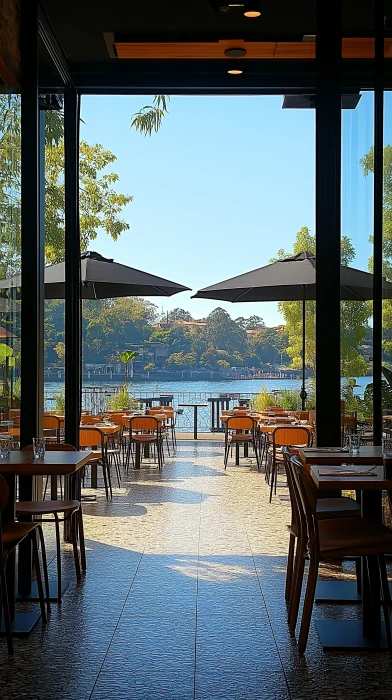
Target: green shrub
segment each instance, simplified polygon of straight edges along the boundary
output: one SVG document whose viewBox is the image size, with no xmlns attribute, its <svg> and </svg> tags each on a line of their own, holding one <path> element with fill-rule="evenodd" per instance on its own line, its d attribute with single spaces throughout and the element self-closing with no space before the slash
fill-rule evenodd
<svg viewBox="0 0 392 700">
<path fill-rule="evenodd" d="M 53 406 L 53 412 L 56 413 L 63 415 L 65 411 L 65 388 L 62 388 L 60 391 L 53 394 L 53 397 L 54 403 L 52 404 L 51 411 Z"/>
<path fill-rule="evenodd" d="M 113 396 L 109 397 L 108 402 L 108 409 L 114 411 L 118 410 L 121 411 L 125 411 L 129 410 L 133 408 L 138 408 L 138 403 L 130 392 L 130 384 L 124 384 Z"/>
<path fill-rule="evenodd" d="M 251 407 L 257 411 L 263 411 L 269 406 L 274 404 L 274 398 L 272 394 L 269 394 L 265 386 L 262 386 L 260 392 L 257 396 L 252 399 L 251 403 Z"/>
</svg>

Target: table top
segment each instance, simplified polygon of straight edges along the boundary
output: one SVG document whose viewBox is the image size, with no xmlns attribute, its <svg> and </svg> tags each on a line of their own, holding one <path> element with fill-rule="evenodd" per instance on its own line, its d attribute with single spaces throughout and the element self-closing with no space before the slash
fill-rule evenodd
<svg viewBox="0 0 392 700">
<path fill-rule="evenodd" d="M 296 429 L 305 428 L 311 432 L 313 431 L 313 426 L 309 424 L 305 424 L 297 425 L 290 423 L 287 424 L 269 425 L 260 424 L 259 426 L 260 430 L 264 433 L 272 433 L 274 430 L 279 429 L 293 428 Z"/>
<path fill-rule="evenodd" d="M 16 475 L 25 475 L 32 476 L 57 474 L 58 475 L 68 475 L 76 472 L 88 463 L 91 456 L 91 451 L 46 451 L 44 459 L 34 459 L 32 450 L 24 451 L 12 451 L 9 458 L 5 459 L 0 459 L 0 473 L 12 473 Z"/>
<path fill-rule="evenodd" d="M 180 403 L 182 404 L 177 404 L 181 407 L 208 407 L 208 404 L 200 403 Z"/>
<path fill-rule="evenodd" d="M 333 447 L 327 448 L 323 452 L 323 448 L 302 448 L 299 453 L 300 457 L 304 464 L 316 464 L 341 465 L 342 463 L 361 464 L 372 464 L 383 465 L 383 459 L 382 450 L 381 446 L 360 446 L 359 453 L 354 455 L 349 453 L 349 451 L 340 451 L 336 452 L 331 450 L 338 450 L 338 447 L 334 448 Z"/>
<path fill-rule="evenodd" d="M 96 424 L 90 424 L 82 425 L 80 426 L 80 430 L 91 429 L 97 429 L 101 431 L 102 433 L 110 435 L 111 434 L 118 432 L 121 428 L 122 427 L 116 424 L 114 425 L 103 425 L 98 423 Z"/>
<path fill-rule="evenodd" d="M 385 490 L 392 490 L 392 479 L 385 479 L 383 466 L 375 466 L 373 470 L 376 476 L 361 476 L 361 473 L 371 469 L 373 465 L 361 465 L 354 467 L 347 467 L 348 475 L 341 475 L 342 467 L 337 465 L 328 466 L 324 465 L 311 465 L 311 475 L 316 485 L 319 489 L 330 490 L 370 490 L 374 491 Z M 331 472 L 336 471 L 338 475 L 320 475 L 320 471 L 322 472 L 327 470 Z M 354 475 L 350 473 L 354 468 L 358 473 Z"/>
</svg>

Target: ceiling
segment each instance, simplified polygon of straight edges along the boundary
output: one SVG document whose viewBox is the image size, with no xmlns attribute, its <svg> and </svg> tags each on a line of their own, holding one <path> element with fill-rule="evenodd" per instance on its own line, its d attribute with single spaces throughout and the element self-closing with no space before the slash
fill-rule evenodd
<svg viewBox="0 0 392 700">
<path fill-rule="evenodd" d="M 241 7 L 226 13 L 213 12 L 207 0 L 86 0 L 41 0 L 41 4 L 60 45 L 76 84 L 86 91 L 122 91 L 179 90 L 194 87 L 201 90 L 218 86 L 230 90 L 233 83 L 228 81 L 224 48 L 240 42 L 247 48 L 248 59 L 246 75 L 240 77 L 244 90 L 254 83 L 279 87 L 284 75 L 289 76 L 286 81 L 288 87 L 305 87 L 306 80 L 313 81 L 314 67 L 308 65 L 314 54 L 314 46 L 304 46 L 302 36 L 315 34 L 315 16 L 316 0 L 261 0 L 262 16 L 257 19 L 244 18 Z M 343 0 L 343 36 L 348 38 L 373 37 L 374 0 Z M 62 87 L 46 49 L 42 44 L 40 50 L 41 85 L 54 89 Z M 386 15 L 391 17 L 391 30 L 385 33 L 392 36 L 392 0 L 385 0 Z M 303 67 L 288 65 L 289 60 L 303 61 Z M 275 58 L 282 58 L 280 65 L 272 67 L 268 64 Z M 288 42 L 294 42 L 300 52 L 291 50 Z M 300 79 L 293 77 L 302 72 L 304 77 Z"/>
</svg>

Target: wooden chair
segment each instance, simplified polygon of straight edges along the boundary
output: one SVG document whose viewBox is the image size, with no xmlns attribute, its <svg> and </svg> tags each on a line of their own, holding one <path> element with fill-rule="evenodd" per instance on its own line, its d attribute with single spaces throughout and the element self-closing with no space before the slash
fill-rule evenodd
<svg viewBox="0 0 392 700">
<path fill-rule="evenodd" d="M 293 610 L 293 573 L 295 568 L 298 581 L 297 586 L 302 587 L 307 541 L 307 537 L 301 537 L 300 519 L 295 492 L 295 485 L 293 481 L 292 466 L 290 460 L 292 456 L 298 456 L 298 450 L 285 445 L 282 450 L 287 481 L 290 495 L 291 513 L 291 522 L 289 526 L 289 544 L 285 592 L 285 598 L 289 603 L 289 625 L 291 630 L 295 629 L 298 613 L 298 604 Z M 333 497 L 331 498 L 318 498 L 316 506 L 316 517 L 321 520 L 334 518 L 361 517 L 361 508 L 358 502 L 348 497 Z M 357 576 L 360 583 L 360 566 L 357 566 Z"/>
<path fill-rule="evenodd" d="M 298 643 L 299 653 L 303 654 L 306 649 L 320 562 L 335 560 L 340 561 L 345 557 L 364 557 L 369 571 L 377 572 L 379 580 L 371 596 L 377 601 L 381 590 L 381 601 L 389 650 L 392 648 L 388 604 L 390 597 L 384 555 L 392 552 L 392 533 L 385 525 L 368 518 L 340 518 L 320 520 L 317 516 L 317 494 L 312 477 L 299 459 L 293 455 L 291 459 L 293 479 L 301 532 L 301 537 L 306 538 L 309 557 L 309 569 L 299 637 Z M 294 600 L 293 605 L 298 607 L 301 593 L 299 576 L 295 582 Z M 375 607 L 374 614 L 378 616 L 379 610 Z"/>
<path fill-rule="evenodd" d="M 224 467 L 226 470 L 230 449 L 234 445 L 238 451 L 240 444 L 252 446 L 255 454 L 258 470 L 261 470 L 261 464 L 258 446 L 257 431 L 257 423 L 252 416 L 242 416 L 240 417 L 229 417 L 226 423 L 225 445 L 224 462 Z"/>
<path fill-rule="evenodd" d="M 278 466 L 283 464 L 283 458 L 282 449 L 284 446 L 301 447 L 308 447 L 311 441 L 311 433 L 309 429 L 303 426 L 287 426 L 275 428 L 271 435 L 272 454 L 266 456 L 266 461 L 270 458 L 271 464 L 271 469 L 269 474 L 270 482 L 270 503 L 274 492 L 276 494 L 277 485 Z"/>
<path fill-rule="evenodd" d="M 43 419 L 43 425 L 44 435 L 46 438 L 47 444 L 51 441 L 58 443 L 60 443 L 61 431 L 61 422 L 58 416 L 49 414 L 44 414 Z"/>
<path fill-rule="evenodd" d="M 56 545 L 57 579 L 57 602 L 61 604 L 62 591 L 61 546 L 60 528 L 59 523 L 71 519 L 71 533 L 76 575 L 77 581 L 81 580 L 81 575 L 80 564 L 83 571 L 86 572 L 86 559 L 84 533 L 83 517 L 81 504 L 79 500 L 44 500 L 42 501 L 20 501 L 16 503 L 16 515 L 18 518 L 23 517 L 33 517 L 41 523 L 55 523 Z M 45 448 L 52 451 L 76 451 L 76 448 L 71 445 L 60 443 L 49 443 Z M 25 447 L 22 451 L 30 451 L 34 448 L 30 445 Z M 81 562 L 79 564 L 78 541 L 79 537 L 80 557 Z M 45 518 L 46 515 L 52 515 L 54 520 Z"/>
<path fill-rule="evenodd" d="M 50 609 L 49 596 L 49 586 L 47 568 L 45 545 L 41 525 L 36 522 L 26 523 L 12 522 L 2 525 L 2 515 L 7 505 L 9 497 L 9 489 L 6 480 L 0 475 L 0 587 L 1 592 L 0 601 L 0 617 L 3 609 L 8 650 L 8 654 L 13 654 L 13 648 L 9 601 L 6 578 L 6 567 L 8 557 L 24 539 L 29 538 L 32 544 L 33 559 L 36 575 L 42 621 L 45 625 L 47 619 L 45 605 L 45 599 L 43 591 L 38 550 L 37 535 L 39 536 L 41 544 L 42 560 L 45 582 L 48 611 Z"/>
<path fill-rule="evenodd" d="M 150 415 L 159 414 L 164 414 L 167 418 L 167 422 L 163 429 L 166 431 L 166 443 L 167 441 L 167 435 L 170 431 L 173 450 L 174 450 L 177 444 L 175 426 L 176 428 L 176 415 L 175 411 L 172 406 L 161 406 L 157 407 L 154 407 L 149 411 Z M 170 451 L 169 454 L 170 457 Z"/>
<path fill-rule="evenodd" d="M 106 436 L 99 428 L 92 426 L 86 426 L 79 429 L 79 442 L 81 449 L 88 448 L 92 448 L 92 455 L 88 464 L 96 466 L 100 465 L 102 466 L 106 497 L 107 501 L 113 498 L 110 468 L 106 451 L 107 447 Z"/>
<path fill-rule="evenodd" d="M 163 448 L 163 436 L 161 426 L 161 422 L 153 415 L 147 416 L 133 417 L 128 420 L 129 430 L 129 441 L 126 462 L 128 468 L 131 456 L 135 468 L 140 468 L 141 450 L 141 446 L 154 446 L 156 450 L 159 471 L 163 466 L 164 461 Z M 132 446 L 135 446 L 135 459 L 133 459 Z"/>
</svg>

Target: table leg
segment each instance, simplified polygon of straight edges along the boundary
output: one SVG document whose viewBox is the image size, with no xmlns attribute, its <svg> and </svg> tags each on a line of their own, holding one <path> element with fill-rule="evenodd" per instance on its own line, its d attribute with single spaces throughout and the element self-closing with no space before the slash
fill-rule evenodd
<svg viewBox="0 0 392 700">
<path fill-rule="evenodd" d="M 235 462 L 236 466 L 239 466 L 240 461 L 239 460 L 240 452 L 239 448 L 239 444 L 237 441 L 235 444 Z"/>
<path fill-rule="evenodd" d="M 146 443 L 144 446 L 144 457 L 145 459 L 149 459 L 150 455 L 150 447 L 149 443 Z"/>
<path fill-rule="evenodd" d="M 98 488 L 97 477 L 97 464 L 95 463 L 96 464 L 91 464 L 91 487 L 92 489 L 96 489 Z"/>
<path fill-rule="evenodd" d="M 246 459 L 249 455 L 249 443 L 245 441 L 244 444 L 244 456 Z"/>
<path fill-rule="evenodd" d="M 53 500 L 57 500 L 57 490 L 58 486 L 57 475 L 53 475 L 49 478 L 51 478 L 51 499 Z"/>
<path fill-rule="evenodd" d="M 198 414 L 198 408 L 195 404 L 194 409 L 194 439 L 197 440 L 198 438 L 198 428 L 197 424 Z"/>
<path fill-rule="evenodd" d="M 31 593 L 32 571 L 32 548 L 30 539 L 27 538 L 19 544 L 18 569 L 18 587 L 19 593 L 23 596 L 27 596 Z M 24 477 L 19 477 L 19 501 L 29 501 L 33 499 L 33 477 L 22 476 Z M 25 520 L 28 521 L 32 521 L 31 516 Z"/>
</svg>

